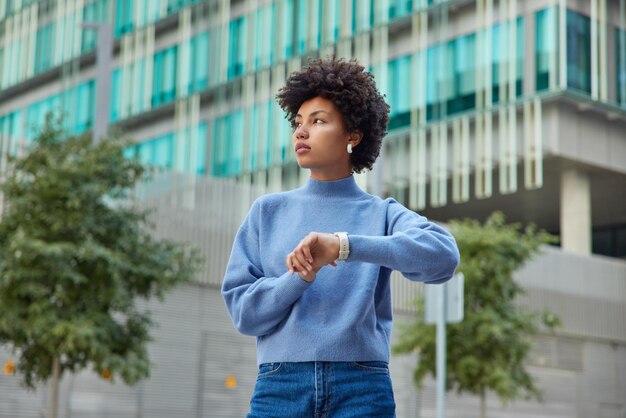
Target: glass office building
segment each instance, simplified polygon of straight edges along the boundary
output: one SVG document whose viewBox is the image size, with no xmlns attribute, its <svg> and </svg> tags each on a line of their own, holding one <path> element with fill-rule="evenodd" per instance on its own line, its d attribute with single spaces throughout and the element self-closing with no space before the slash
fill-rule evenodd
<svg viewBox="0 0 626 418">
<path fill-rule="evenodd" d="M 581 392 L 579 400 L 557 392 L 546 416 L 624 416 L 626 383 L 622 377 L 601 383 L 615 390 L 615 397 L 588 384 L 600 377 L 587 369 L 589 362 L 616 356 L 606 368 L 626 375 L 626 330 L 622 325 L 626 301 L 626 0 L 38 0 L 0 0 L 0 177 L 7 166 L 7 155 L 24 152 L 49 111 L 62 112 L 67 131 L 77 134 L 90 131 L 101 118 L 136 141 L 126 153 L 166 172 L 183 173 L 198 182 L 231 179 L 260 193 L 295 188 L 306 180 L 307 172 L 298 168 L 291 147 L 291 131 L 274 97 L 289 73 L 303 66 L 309 57 L 328 56 L 354 57 L 372 71 L 391 108 L 389 133 L 374 171 L 356 176 L 360 185 L 372 193 L 394 197 L 409 207 L 439 222 L 462 217 L 485 219 L 493 210 L 502 210 L 510 221 L 533 222 L 561 237 L 560 249 L 552 249 L 544 266 L 551 266 L 545 283 L 528 281 L 528 304 L 538 307 L 555 300 L 558 313 L 565 317 L 565 329 L 558 338 L 541 340 L 533 367 L 557 370 L 553 374 L 538 372 L 544 382 Z M 110 25 L 113 35 L 113 61 L 107 64 L 110 100 L 98 97 L 97 31 L 84 26 L 88 21 Z M 417 399 L 407 387 L 399 402 L 399 415 L 412 413 L 417 405 L 429 417 L 429 394 Z M 200 280 L 216 301 L 219 278 L 214 275 Z M 582 266 L 576 270 L 561 270 L 560 263 Z M 459 412 L 474 401 L 458 399 Z M 590 292 L 586 280 L 593 280 L 594 291 Z M 590 314 L 600 304 L 602 314 Z M 107 111 L 95 112 L 103 102 Z M 208 405 L 201 413 L 211 417 Z M 221 267 L 226 260 L 212 260 Z M 567 283 L 579 283 L 574 291 Z"/>
</svg>

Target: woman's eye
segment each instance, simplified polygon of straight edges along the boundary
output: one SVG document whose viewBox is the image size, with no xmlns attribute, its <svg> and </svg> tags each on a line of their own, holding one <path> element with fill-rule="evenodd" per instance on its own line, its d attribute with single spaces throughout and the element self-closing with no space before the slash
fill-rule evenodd
<svg viewBox="0 0 626 418">
<path fill-rule="evenodd" d="M 318 124 L 325 123 L 323 120 L 319 119 L 315 119 L 314 122 Z"/>
</svg>

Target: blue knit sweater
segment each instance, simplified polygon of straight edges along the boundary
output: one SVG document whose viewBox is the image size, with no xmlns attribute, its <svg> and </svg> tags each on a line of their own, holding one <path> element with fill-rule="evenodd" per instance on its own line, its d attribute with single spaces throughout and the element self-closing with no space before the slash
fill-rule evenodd
<svg viewBox="0 0 626 418">
<path fill-rule="evenodd" d="M 390 275 L 392 270 L 397 270 L 410 280 L 441 284 L 451 277 L 459 261 L 459 253 L 454 239 L 447 231 L 404 207 L 393 199 L 382 200 L 361 190 L 351 176 L 337 181 L 319 181 L 310 179 L 304 187 L 291 191 L 266 195 L 255 201 L 237 233 L 223 283 L 222 294 L 235 326 L 242 334 L 257 336 L 257 363 L 277 362 L 330 361 L 389 361 L 392 314 Z M 310 284 L 301 279 L 297 273 L 290 274 L 285 264 L 286 257 L 310 231 L 321 232 L 348 231 L 351 254 L 345 262 L 338 262 L 338 267 L 324 266 Z"/>
</svg>

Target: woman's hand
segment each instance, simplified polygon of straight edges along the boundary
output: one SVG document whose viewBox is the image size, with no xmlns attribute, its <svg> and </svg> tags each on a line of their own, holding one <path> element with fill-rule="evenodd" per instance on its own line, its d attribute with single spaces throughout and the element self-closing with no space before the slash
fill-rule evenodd
<svg viewBox="0 0 626 418">
<path fill-rule="evenodd" d="M 286 265 L 291 274 L 296 270 L 302 279 L 308 282 L 312 282 L 315 278 L 317 273 L 323 266 L 328 265 L 337 266 L 335 261 L 339 255 L 339 238 L 333 234 L 327 233 L 311 232 L 304 238 L 286 258 Z"/>
</svg>

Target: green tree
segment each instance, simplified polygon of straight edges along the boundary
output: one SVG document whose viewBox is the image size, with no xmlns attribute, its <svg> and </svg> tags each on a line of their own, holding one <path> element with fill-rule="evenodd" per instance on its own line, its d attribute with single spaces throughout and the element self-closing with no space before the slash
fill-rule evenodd
<svg viewBox="0 0 626 418">
<path fill-rule="evenodd" d="M 130 189 L 148 174 L 140 163 L 123 157 L 123 149 L 129 144 L 116 136 L 94 143 L 90 136 L 68 137 L 49 116 L 46 123 L 25 156 L 12 160 L 8 174 L 1 187 L 4 197 L 4 209 L 0 223 L 0 345 L 7 345 L 17 357 L 16 371 L 23 377 L 23 384 L 30 389 L 52 378 L 48 417 L 57 417 L 59 381 L 64 372 L 74 372 L 90 367 L 104 378 L 119 378 L 131 385 L 148 376 L 150 365 L 147 350 L 152 323 L 149 312 L 135 305 L 139 299 L 162 298 L 165 292 L 178 284 L 192 280 L 201 263 L 196 251 L 169 240 L 156 240 L 151 235 L 148 212 L 135 208 L 128 196 Z"/>
<path fill-rule="evenodd" d="M 522 230 L 519 224 L 506 224 L 502 212 L 494 212 L 483 225 L 474 220 L 451 221 L 450 229 L 457 241 L 461 256 L 461 262 L 457 270 L 464 274 L 464 319 L 461 323 L 447 325 L 447 345 L 446 378 L 447 390 L 469 393 L 480 396 L 480 417 L 486 418 L 486 393 L 493 390 L 503 403 L 520 398 L 541 400 L 541 393 L 525 368 L 524 361 L 532 347 L 532 339 L 543 327 L 552 328 L 558 325 L 558 317 L 547 312 L 528 312 L 514 300 L 524 290 L 512 279 L 512 273 L 539 251 L 541 244 L 553 242 L 555 238 L 543 231 L 539 231 L 532 225 Z M 394 353 L 419 352 L 418 364 L 414 372 L 414 380 L 419 388 L 427 375 L 436 376 L 436 326 L 424 323 L 424 300 L 418 300 L 416 316 L 411 323 L 402 324 L 398 341 L 393 348 Z"/>
</svg>

